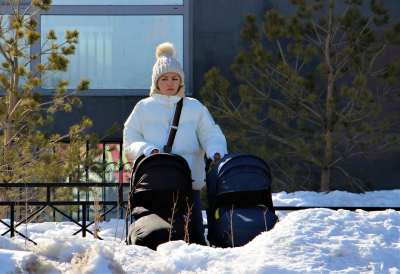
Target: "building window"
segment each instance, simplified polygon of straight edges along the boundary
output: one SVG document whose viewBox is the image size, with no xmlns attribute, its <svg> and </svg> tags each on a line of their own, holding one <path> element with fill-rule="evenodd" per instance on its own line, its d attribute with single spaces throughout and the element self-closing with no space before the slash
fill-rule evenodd
<svg viewBox="0 0 400 274">
<path fill-rule="evenodd" d="M 41 27 L 42 37 L 46 36 L 50 29 L 54 29 L 58 34 L 64 33 L 69 29 L 78 29 L 80 33 L 80 41 L 77 47 L 75 55 L 70 56 L 69 68 L 67 73 L 58 73 L 50 78 L 43 84 L 42 89 L 53 89 L 60 78 L 69 80 L 72 89 L 79 83 L 81 78 L 87 78 L 91 80 L 90 89 L 134 89 L 149 89 L 151 82 L 152 67 L 155 60 L 154 50 L 156 45 L 165 41 L 173 41 L 178 52 L 183 52 L 183 15 L 177 15 L 92 15 L 88 16 L 78 15 L 41 15 Z M 179 55 L 178 59 L 183 65 L 183 57 Z M 46 61 L 47 56 L 42 56 L 42 63 Z M 64 37 L 59 35 L 60 39 Z"/>
<path fill-rule="evenodd" d="M 191 75 L 190 32 L 190 0 L 54 0 L 49 12 L 44 12 L 37 18 L 42 38 L 46 36 L 50 29 L 55 29 L 61 42 L 67 30 L 79 29 L 80 35 L 75 55 L 69 56 L 70 61 L 67 73 L 60 72 L 45 81 L 38 91 L 45 95 L 49 95 L 55 92 L 55 84 L 61 78 L 70 81 L 69 89 L 73 91 L 82 78 L 88 78 L 91 82 L 89 91 L 80 93 L 80 95 L 102 95 L 107 96 L 130 95 L 148 95 L 151 84 L 152 68 L 155 62 L 155 47 L 160 43 L 168 41 L 175 45 L 178 60 L 184 69 L 186 90 L 188 94 L 192 94 L 190 82 Z M 42 41 L 30 47 L 32 54 L 40 51 Z M 38 61 L 30 63 L 32 71 Z M 45 62 L 47 57 L 43 56 L 41 62 Z"/>
</svg>

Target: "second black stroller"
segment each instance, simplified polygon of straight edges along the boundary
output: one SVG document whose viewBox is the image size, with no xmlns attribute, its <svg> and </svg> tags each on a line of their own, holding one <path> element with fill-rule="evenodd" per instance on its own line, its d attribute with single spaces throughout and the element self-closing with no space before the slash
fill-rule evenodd
<svg viewBox="0 0 400 274">
<path fill-rule="evenodd" d="M 271 190 L 271 175 L 269 167 L 264 160 L 257 156 L 249 154 L 232 154 L 226 156 L 218 162 L 216 166 L 207 174 L 207 194 L 209 206 L 207 210 L 208 230 L 208 239 L 211 245 L 219 247 L 232 247 L 243 246 L 253 239 L 263 231 L 267 231 L 273 228 L 278 219 L 274 211 Z"/>
</svg>

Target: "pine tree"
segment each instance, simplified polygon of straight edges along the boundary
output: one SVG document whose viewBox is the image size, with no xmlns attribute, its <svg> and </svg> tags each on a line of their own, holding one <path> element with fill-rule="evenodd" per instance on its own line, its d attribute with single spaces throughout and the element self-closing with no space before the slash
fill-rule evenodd
<svg viewBox="0 0 400 274">
<path fill-rule="evenodd" d="M 85 130 L 92 126 L 92 121 L 84 116 L 80 124 L 72 125 L 66 135 L 45 132 L 44 127 L 53 121 L 52 115 L 58 111 L 72 112 L 74 106 L 81 107 L 81 101 L 75 95 L 80 91 L 89 90 L 89 79 L 82 79 L 73 92 L 67 90 L 69 83 L 62 79 L 58 81 L 54 96 L 43 97 L 39 92 L 35 92 L 35 88 L 40 86 L 50 77 L 60 71 L 67 72 L 69 60 L 68 56 L 75 53 L 79 35 L 78 30 L 68 30 L 65 34 L 65 41 L 61 43 L 56 43 L 57 35 L 53 29 L 42 38 L 36 18 L 40 13 L 50 10 L 51 0 L 32 0 L 27 8 L 21 9 L 21 0 L 7 0 L 3 7 L 8 6 L 12 8 L 14 14 L 8 15 L 2 14 L 0 20 L 0 55 L 3 59 L 0 71 L 0 88 L 3 92 L 0 101 L 0 182 L 10 184 L 20 182 L 24 183 L 33 182 L 65 182 L 69 180 L 78 182 L 83 172 L 79 172 L 79 167 L 86 167 L 95 166 L 95 160 L 98 153 L 97 144 L 100 138 L 95 134 L 89 135 L 85 134 Z M 10 191 L 9 188 L 0 188 L 0 201 L 16 200 L 21 201 L 34 197 L 38 198 L 42 195 L 36 191 L 26 195 Z M 38 42 L 41 37 L 42 41 L 40 53 L 31 54 L 29 50 L 30 46 Z M 53 195 L 64 196 L 70 196 L 71 192 L 61 188 Z M 30 69 L 33 61 L 41 58 L 46 61 L 37 63 L 34 69 Z M 69 139 L 69 145 L 65 145 L 60 141 Z M 84 149 L 87 143 L 91 144 L 89 150 Z"/>
<path fill-rule="evenodd" d="M 399 120 L 395 117 L 383 117 L 381 112 L 388 100 L 396 100 L 400 94 L 397 81 L 400 74 L 400 61 L 398 57 L 382 59 L 386 49 L 400 45 L 400 22 L 390 23 L 390 13 L 383 5 L 383 0 L 370 0 L 368 17 L 362 0 L 289 0 L 296 10 L 292 16 L 286 17 L 275 8 L 266 12 L 261 31 L 254 14 L 245 14 L 246 27 L 241 30 L 241 41 L 248 43 L 248 50 L 241 51 L 236 57 L 231 68 L 240 84 L 237 88 L 229 88 L 229 82 L 221 74 L 219 68 L 212 68 L 205 76 L 206 83 L 201 92 L 204 101 L 224 125 L 233 150 L 256 152 L 268 160 L 274 172 L 276 181 L 285 190 L 307 189 L 310 185 L 310 173 L 315 170 L 320 175 L 315 182 L 320 191 L 330 191 L 333 170 L 337 170 L 348 178 L 351 186 L 356 185 L 362 190 L 366 188 L 365 184 L 348 172 L 347 160 L 357 155 L 369 156 L 399 148 Z"/>
</svg>

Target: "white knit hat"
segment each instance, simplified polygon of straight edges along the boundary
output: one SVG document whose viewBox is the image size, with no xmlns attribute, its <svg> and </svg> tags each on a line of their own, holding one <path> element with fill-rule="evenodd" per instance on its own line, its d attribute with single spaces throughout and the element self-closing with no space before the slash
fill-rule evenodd
<svg viewBox="0 0 400 274">
<path fill-rule="evenodd" d="M 175 58 L 175 50 L 172 44 L 168 42 L 160 44 L 156 47 L 156 56 L 157 60 L 153 67 L 152 80 L 152 85 L 150 91 L 150 97 L 154 93 L 160 93 L 157 87 L 157 81 L 163 74 L 172 72 L 176 73 L 180 76 L 181 84 L 181 88 L 176 96 L 184 97 L 184 73 L 182 67 L 179 62 Z"/>
</svg>

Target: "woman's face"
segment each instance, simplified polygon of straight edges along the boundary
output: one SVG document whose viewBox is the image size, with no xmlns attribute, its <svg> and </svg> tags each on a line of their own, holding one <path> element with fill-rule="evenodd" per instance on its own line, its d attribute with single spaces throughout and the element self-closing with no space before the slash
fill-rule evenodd
<svg viewBox="0 0 400 274">
<path fill-rule="evenodd" d="M 179 74 L 170 72 L 171 73 L 166 73 L 164 74 L 158 79 L 157 84 L 158 88 L 163 95 L 172 96 L 176 94 L 180 85 L 180 78 Z"/>
</svg>

